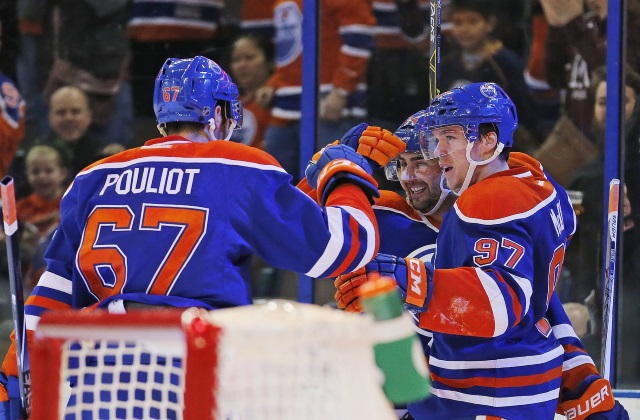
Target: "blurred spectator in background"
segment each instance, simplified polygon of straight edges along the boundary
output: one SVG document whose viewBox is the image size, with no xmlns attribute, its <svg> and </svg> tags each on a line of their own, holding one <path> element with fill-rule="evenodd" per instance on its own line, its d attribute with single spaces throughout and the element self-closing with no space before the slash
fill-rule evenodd
<svg viewBox="0 0 640 420">
<path fill-rule="evenodd" d="M 590 316 L 589 311 L 586 305 L 582 303 L 572 302 L 568 302 L 563 304 L 566 313 L 570 320 L 576 334 L 578 338 L 582 340 L 590 331 Z"/>
<path fill-rule="evenodd" d="M 19 145 L 23 138 L 25 129 L 25 102 L 12 80 L 0 71 L 0 179 L 6 175 Z M 0 36 L 2 33 L 2 21 L 0 21 Z M 2 45 L 0 42 L 0 50 Z"/>
<path fill-rule="evenodd" d="M 37 144 L 30 148 L 26 155 L 26 177 L 33 193 L 16 201 L 16 206 L 18 221 L 24 229 L 21 240 L 33 248 L 50 233 L 56 228 L 60 220 L 59 206 L 63 194 L 67 186 L 68 169 L 65 155 L 54 146 L 43 144 Z"/>
<path fill-rule="evenodd" d="M 558 120 L 560 113 L 560 90 L 551 86 L 547 80 L 545 61 L 545 50 L 549 27 L 539 2 L 535 0 L 531 6 L 530 17 L 530 29 L 531 39 L 527 56 L 526 69 L 524 75 L 525 81 L 530 91 L 537 108 L 538 114 L 538 121 L 537 130 L 542 141 L 547 137 Z"/>
<path fill-rule="evenodd" d="M 275 33 L 273 17 L 273 12 L 275 0 L 242 0 L 240 15 L 240 28 L 243 34 L 252 33 L 270 40 L 274 37 Z"/>
<path fill-rule="evenodd" d="M 366 114 L 366 93 L 365 74 L 373 46 L 373 28 L 375 21 L 370 0 L 354 0 L 348 1 L 320 0 L 319 84 L 320 96 L 318 133 L 315 150 L 341 137 L 348 129 L 362 121 Z M 297 183 L 300 178 L 300 131 L 302 80 L 302 0 L 276 0 L 274 12 L 276 60 L 275 72 L 266 84 L 256 92 L 256 100 L 264 107 L 271 106 L 271 119 L 265 134 L 265 150 L 276 158 L 286 171 L 293 176 L 293 182 Z"/>
<path fill-rule="evenodd" d="M 270 110 L 259 104 L 255 99 L 257 89 L 264 85 L 273 72 L 274 66 L 274 46 L 270 39 L 252 33 L 248 33 L 239 37 L 233 44 L 231 55 L 231 74 L 240 92 L 240 100 L 243 106 L 243 123 L 241 128 L 234 130 L 231 140 L 259 148 L 264 150 L 264 134 L 269 118 Z"/>
<path fill-rule="evenodd" d="M 425 109 L 429 104 L 429 82 L 428 78 L 429 68 L 428 56 L 429 50 L 429 29 L 430 15 L 429 0 L 381 0 L 373 2 L 373 11 L 376 19 L 375 34 L 375 47 L 367 70 L 367 109 L 370 122 L 393 131 L 405 120 L 407 115 L 411 115 L 418 109 Z"/>
<path fill-rule="evenodd" d="M 21 29 L 26 36 L 21 46 L 20 85 L 30 85 L 27 104 L 34 103 L 35 120 L 40 120 L 39 127 L 43 126 L 42 120 L 46 115 L 46 106 L 40 102 L 42 93 L 47 97 L 61 86 L 72 85 L 79 87 L 88 94 L 93 117 L 93 124 L 100 141 L 106 144 L 113 141 L 128 142 L 132 121 L 132 101 L 127 72 L 129 56 L 129 48 L 126 26 L 129 14 L 127 0 L 114 0 L 106 2 L 91 0 L 25 0 L 18 3 L 21 20 Z M 48 130 L 41 129 L 40 135 L 46 135 Z"/>
<path fill-rule="evenodd" d="M 27 126 L 25 142 L 30 143 L 35 137 L 47 135 L 50 130 L 47 118 L 47 106 L 43 91 L 53 60 L 54 39 L 53 32 L 53 4 L 46 0 L 19 0 L 17 4 L 17 15 L 19 23 L 19 52 L 16 65 L 17 80 L 25 100 L 28 105 L 26 116 Z"/>
<path fill-rule="evenodd" d="M 546 46 L 546 76 L 551 86 L 564 90 L 564 113 L 577 128 L 589 138 L 589 134 L 593 112 L 593 103 L 587 92 L 591 85 L 590 75 L 596 67 L 606 64 L 606 25 L 608 12 L 607 0 L 592 0 L 585 2 L 581 0 L 539 0 L 549 25 L 549 29 Z M 640 67 L 640 31 L 630 29 L 627 33 L 627 62 L 636 72 Z M 637 28 L 640 24 L 640 1 L 630 0 L 628 4 L 628 28 Z M 586 4 L 589 10 L 584 10 Z"/>
<path fill-rule="evenodd" d="M 532 152 L 541 144 L 537 134 L 537 110 L 524 79 L 524 61 L 516 53 L 506 48 L 503 43 L 492 35 L 498 22 L 493 0 L 452 0 L 450 14 L 452 25 L 451 38 L 460 49 L 442 53 L 438 84 L 440 91 L 445 91 L 465 84 L 484 81 L 497 83 L 506 91 L 518 109 L 519 120 L 514 143 L 519 151 Z"/>
<path fill-rule="evenodd" d="M 578 169 L 569 185 L 569 189 L 583 192 L 582 202 L 584 210 L 579 214 L 577 230 L 567 251 L 563 272 L 567 271 L 570 275 L 559 282 L 558 293 L 566 301 L 586 303 L 592 312 L 594 339 L 584 341 L 593 358 L 598 357 L 601 330 L 602 308 L 603 239 L 604 201 L 604 151 L 607 91 L 606 67 L 599 67 L 589 76 L 592 83 L 589 91 L 590 99 L 594 106 L 590 141 L 597 147 L 598 155 Z M 638 162 L 637 158 L 625 167 L 625 177 L 627 185 L 622 188 L 624 206 L 622 216 L 624 234 L 622 243 L 624 251 L 623 264 L 628 266 L 626 258 L 637 249 L 638 236 L 637 232 L 638 208 L 629 199 L 638 194 L 630 187 L 637 188 L 638 182 L 632 173 L 637 172 Z M 637 100 L 640 89 L 640 75 L 627 67 L 626 74 L 625 101 L 624 112 L 628 146 L 635 144 L 635 152 L 631 154 L 636 157 L 640 136 L 638 129 L 638 113 L 640 106 Z M 640 271 L 630 274 L 626 268 L 623 272 L 629 274 L 623 277 L 635 278 Z"/>
<path fill-rule="evenodd" d="M 170 0 L 166 1 L 146 0 L 132 0 L 131 12 L 128 28 L 128 32 L 131 40 L 132 56 L 130 71 L 134 102 L 134 112 L 137 117 L 155 118 L 151 101 L 155 77 L 167 57 L 184 58 L 200 55 L 211 47 L 220 30 L 220 22 L 225 0 Z"/>
<path fill-rule="evenodd" d="M 593 88 L 592 73 L 597 67 L 606 65 L 606 37 L 608 9 L 608 0 L 539 0 L 549 27 L 544 51 L 545 63 L 545 76 L 551 87 L 560 90 L 562 104 L 561 115 L 535 156 L 542 163 L 549 174 L 559 183 L 566 188 L 580 167 L 595 159 L 601 152 L 598 145 L 594 144 L 595 137 L 591 131 L 594 107 L 593 96 L 588 93 Z M 631 69 L 638 71 L 640 63 L 640 31 L 630 29 L 627 33 L 626 50 L 626 60 Z M 640 0 L 628 0 L 627 5 L 627 21 L 629 29 L 640 26 Z"/>
<path fill-rule="evenodd" d="M 73 86 L 66 86 L 58 89 L 50 97 L 48 107 L 49 111 L 48 120 L 52 130 L 51 134 L 34 140 L 33 144 L 49 144 L 61 150 L 69 164 L 69 171 L 68 178 L 69 182 L 82 169 L 95 161 L 96 156 L 105 146 L 98 139 L 95 133 L 90 130 L 92 119 L 92 115 L 87 94 L 80 88 Z M 25 151 L 21 150 L 12 164 L 11 171 L 16 177 L 16 197 L 23 197 L 31 191 L 26 179 L 21 174 L 25 173 Z"/>
<path fill-rule="evenodd" d="M 66 86 L 58 89 L 51 95 L 49 103 L 49 122 L 53 131 L 52 135 L 37 141 L 41 143 L 53 143 L 62 148 L 70 159 L 71 179 L 80 171 L 94 161 L 94 157 L 102 145 L 89 130 L 92 120 L 92 114 L 89 104 L 89 99 L 84 91 L 74 86 Z"/>
</svg>

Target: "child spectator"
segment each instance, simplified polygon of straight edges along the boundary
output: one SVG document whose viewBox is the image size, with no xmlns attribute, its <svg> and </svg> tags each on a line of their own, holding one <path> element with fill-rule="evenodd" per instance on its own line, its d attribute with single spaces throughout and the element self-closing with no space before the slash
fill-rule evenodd
<svg viewBox="0 0 640 420">
<path fill-rule="evenodd" d="M 255 101 L 255 94 L 258 88 L 266 82 L 272 73 L 274 65 L 273 59 L 274 49 L 273 43 L 268 39 L 252 34 L 247 34 L 238 38 L 232 46 L 231 67 L 232 77 L 236 82 L 240 92 L 240 99 L 243 105 L 243 124 L 241 129 L 235 131 L 230 140 L 264 149 L 264 132 L 270 116 L 270 110 L 263 107 Z"/>
<path fill-rule="evenodd" d="M 524 60 L 514 52 L 504 47 L 503 43 L 492 35 L 498 21 L 494 9 L 494 2 L 490 0 L 453 0 L 451 4 L 450 17 L 453 25 L 451 35 L 453 41 L 460 49 L 443 56 L 438 77 L 438 84 L 441 92 L 472 82 L 495 82 L 504 89 L 516 105 L 520 119 L 515 142 L 519 150 L 531 152 L 537 149 L 540 142 L 536 133 L 537 121 L 537 114 L 534 103 L 524 79 Z"/>
<path fill-rule="evenodd" d="M 23 241 L 27 232 L 33 233 L 37 240 L 41 240 L 58 225 L 60 219 L 59 208 L 60 202 L 66 186 L 66 180 L 68 172 L 67 167 L 63 153 L 51 145 L 39 144 L 32 147 L 26 155 L 26 174 L 28 182 L 33 191 L 30 195 L 18 200 L 16 204 L 18 221 L 26 227 L 23 236 Z"/>
<path fill-rule="evenodd" d="M 51 145 L 43 144 L 38 144 L 31 147 L 26 156 L 26 174 L 28 182 L 33 191 L 30 195 L 16 201 L 18 219 L 21 226 L 21 245 L 25 248 L 33 250 L 33 255 L 24 273 L 25 292 L 31 291 L 46 266 L 43 256 L 43 252 L 38 252 L 42 243 L 47 243 L 60 222 L 59 208 L 61 199 L 65 189 L 68 172 L 66 160 L 63 153 Z"/>
</svg>

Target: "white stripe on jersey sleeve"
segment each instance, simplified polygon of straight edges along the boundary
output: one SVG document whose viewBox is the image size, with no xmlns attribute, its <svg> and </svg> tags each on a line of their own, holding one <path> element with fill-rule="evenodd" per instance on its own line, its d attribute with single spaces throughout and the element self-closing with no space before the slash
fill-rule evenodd
<svg viewBox="0 0 640 420">
<path fill-rule="evenodd" d="M 306 274 L 308 277 L 316 278 L 324 274 L 335 261 L 343 247 L 344 241 L 344 237 L 342 216 L 342 212 L 339 208 L 331 207 L 327 207 L 326 210 L 328 226 L 330 234 L 330 238 L 321 257 L 320 257 L 316 263 Z"/>
<path fill-rule="evenodd" d="M 476 273 L 484 289 L 492 309 L 494 320 L 494 330 L 493 337 L 497 337 L 507 331 L 508 325 L 508 312 L 505 300 L 495 280 L 479 268 L 475 268 Z"/>
<path fill-rule="evenodd" d="M 71 295 L 72 293 L 72 282 L 69 280 L 48 271 L 45 271 L 38 281 L 38 286 L 46 287 L 52 289 Z"/>
<path fill-rule="evenodd" d="M 529 311 L 530 302 L 532 294 L 532 287 L 531 283 L 528 279 L 511 274 L 511 276 L 516 282 L 522 291 L 524 295 L 525 299 L 525 313 Z"/>
<path fill-rule="evenodd" d="M 568 371 L 578 366 L 584 365 L 586 364 L 595 365 L 592 358 L 585 354 L 573 357 L 564 361 L 562 367 L 563 372 Z"/>
<path fill-rule="evenodd" d="M 570 337 L 577 338 L 577 334 L 576 336 L 575 331 L 570 324 L 559 324 L 552 327 L 553 332 L 555 337 L 559 339 Z"/>
<path fill-rule="evenodd" d="M 33 315 L 29 315 L 25 314 L 24 318 L 25 328 L 30 331 L 35 331 L 38 325 L 40 318 L 40 316 Z"/>
<path fill-rule="evenodd" d="M 367 237 L 366 247 L 366 251 L 362 259 L 353 270 L 358 269 L 362 267 L 371 260 L 374 256 L 373 254 L 375 250 L 376 238 L 376 230 L 370 219 L 362 210 L 349 206 L 339 206 L 351 215 L 357 222 L 361 226 L 365 229 Z"/>
</svg>

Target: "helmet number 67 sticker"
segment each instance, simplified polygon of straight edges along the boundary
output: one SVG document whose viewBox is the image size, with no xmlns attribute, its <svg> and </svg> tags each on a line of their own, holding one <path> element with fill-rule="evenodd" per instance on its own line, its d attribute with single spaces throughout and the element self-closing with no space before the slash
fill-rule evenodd
<svg viewBox="0 0 640 420">
<path fill-rule="evenodd" d="M 164 102 L 175 101 L 180 90 L 180 86 L 174 86 L 170 87 L 164 87 L 163 90 L 163 98 Z M 173 94 L 172 96 L 171 92 L 172 90 Z"/>
</svg>

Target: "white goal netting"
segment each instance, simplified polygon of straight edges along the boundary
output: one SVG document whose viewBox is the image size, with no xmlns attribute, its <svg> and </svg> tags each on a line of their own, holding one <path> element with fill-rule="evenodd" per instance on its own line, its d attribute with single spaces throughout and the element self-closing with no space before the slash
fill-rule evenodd
<svg viewBox="0 0 640 420">
<path fill-rule="evenodd" d="M 124 315 L 115 315 L 84 312 L 57 314 L 52 318 L 43 317 L 37 331 L 36 352 L 32 355 L 33 377 L 33 414 L 58 412 L 60 419 L 160 419 L 207 418 L 230 420 L 291 419 L 319 420 L 334 419 L 394 419 L 393 410 L 383 394 L 381 374 L 375 364 L 373 348 L 373 321 L 367 316 L 355 315 L 328 308 L 285 301 L 272 301 L 259 305 L 214 311 L 141 310 Z M 60 365 L 59 372 L 52 372 L 51 362 Z"/>
</svg>

